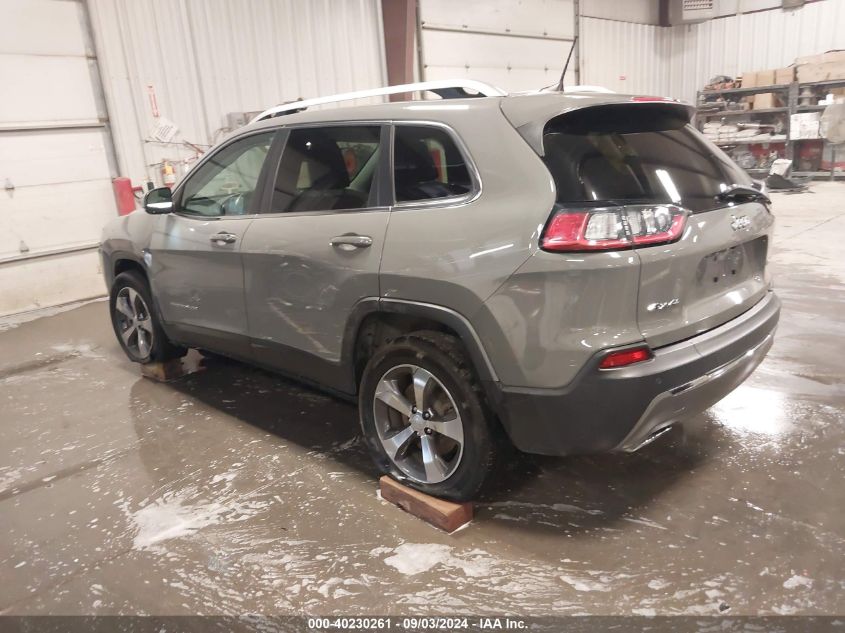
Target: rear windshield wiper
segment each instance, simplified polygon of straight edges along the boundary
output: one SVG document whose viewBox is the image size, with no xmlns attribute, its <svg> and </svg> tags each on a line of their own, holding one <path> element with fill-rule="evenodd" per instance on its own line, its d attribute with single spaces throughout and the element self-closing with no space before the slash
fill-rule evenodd
<svg viewBox="0 0 845 633">
<path fill-rule="evenodd" d="M 716 198 L 721 201 L 744 202 L 762 202 L 766 204 L 770 204 L 771 200 L 765 193 L 749 185 L 734 184 L 730 186 L 725 190 L 719 193 Z"/>
</svg>

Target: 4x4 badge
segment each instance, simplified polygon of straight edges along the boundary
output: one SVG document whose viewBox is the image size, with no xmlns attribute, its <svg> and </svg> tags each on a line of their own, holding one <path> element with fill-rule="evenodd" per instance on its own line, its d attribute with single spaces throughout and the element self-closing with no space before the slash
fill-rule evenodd
<svg viewBox="0 0 845 633">
<path fill-rule="evenodd" d="M 744 215 L 736 217 L 738 216 L 731 215 L 732 220 L 731 227 L 734 231 L 738 231 L 746 228 L 752 223 L 749 217 Z"/>
<path fill-rule="evenodd" d="M 673 298 L 667 301 L 661 302 L 657 302 L 649 304 L 646 309 L 649 311 L 660 311 L 680 304 L 680 298 Z"/>
</svg>

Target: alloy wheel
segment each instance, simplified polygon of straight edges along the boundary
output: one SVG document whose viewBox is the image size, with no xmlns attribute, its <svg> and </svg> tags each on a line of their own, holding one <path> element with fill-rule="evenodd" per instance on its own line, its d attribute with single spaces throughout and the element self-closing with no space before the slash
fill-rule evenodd
<svg viewBox="0 0 845 633">
<path fill-rule="evenodd" d="M 151 314 L 142 296 L 133 288 L 126 286 L 119 291 L 115 302 L 114 313 L 120 336 L 124 344 L 131 354 L 142 360 L 150 356 L 154 341 L 153 325 L 151 319 Z"/>
<path fill-rule="evenodd" d="M 463 453 L 464 437 L 462 420 L 454 399 L 442 382 L 429 371 L 416 365 L 404 364 L 392 368 L 385 373 L 377 384 L 373 403 L 375 424 L 381 444 L 391 461 L 408 477 L 420 483 L 433 484 L 441 482 L 449 478 L 459 466 Z"/>
</svg>

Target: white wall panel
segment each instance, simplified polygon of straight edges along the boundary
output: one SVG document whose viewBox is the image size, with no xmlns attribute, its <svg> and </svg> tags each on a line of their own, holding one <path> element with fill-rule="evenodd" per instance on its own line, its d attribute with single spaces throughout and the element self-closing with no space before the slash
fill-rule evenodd
<svg viewBox="0 0 845 633">
<path fill-rule="evenodd" d="M 103 292 L 103 285 L 97 274 L 96 246 L 104 223 L 117 214 L 111 185 L 113 153 L 95 55 L 83 2 L 62 0 L 0 0 L 0 73 L 6 89 L 0 102 L 0 179 L 12 187 L 0 193 L 0 315 L 89 297 Z M 65 252 L 83 247 L 90 249 L 82 254 Z"/>
<path fill-rule="evenodd" d="M 0 236 L 0 260 L 17 255 L 22 241 L 32 254 L 48 251 L 85 245 L 96 245 L 99 241 L 103 225 L 116 215 L 110 179 L 103 178 L 95 180 L 37 185 L 16 188 L 12 196 L 0 195 L 0 215 L 3 219 L 4 228 Z M 3 295 L 0 308 L 4 306 L 8 297 Z"/>
<path fill-rule="evenodd" d="M 43 307 L 49 307 L 101 296 L 106 292 L 100 268 L 99 254 L 95 251 L 90 251 L 6 264 L 0 266 L 0 286 L 3 294 L 0 303 L 0 316 L 33 310 Z"/>
<path fill-rule="evenodd" d="M 487 81 L 510 91 L 537 89 L 557 82 L 572 42 L 541 38 L 525 38 L 485 34 L 426 30 L 424 34 L 424 45 L 427 80 L 463 77 Z M 574 82 L 574 72 L 569 79 Z"/>
<path fill-rule="evenodd" d="M 421 0 L 420 9 L 423 26 L 434 27 L 444 27 L 502 33 L 506 32 L 525 35 L 571 38 L 574 32 L 574 10 L 572 0 L 522 0 L 518 3 L 511 0 L 465 0 L 457 2 L 453 0 Z"/>
<path fill-rule="evenodd" d="M 121 173 L 140 183 L 149 176 L 158 181 L 158 167 L 149 165 L 167 160 L 195 158 L 196 152 L 176 146 L 144 142 L 155 122 L 146 87 L 153 85 L 161 116 L 173 121 L 181 131 L 176 142 L 186 141 L 209 147 L 226 134 L 226 113 L 259 110 L 289 100 L 382 86 L 386 80 L 379 0 L 95 0 L 90 0 L 94 29 L 105 82 Z"/>
<path fill-rule="evenodd" d="M 0 119 L 5 127 L 14 122 L 48 121 L 53 122 L 89 120 L 97 120 L 102 114 L 94 93 L 90 88 L 92 81 L 92 63 L 85 57 L 0 54 L 0 74 L 6 87 L 14 86 L 14 90 L 6 90 L 0 102 Z"/>
<path fill-rule="evenodd" d="M 580 38 L 581 64 L 581 83 L 599 85 L 621 93 L 669 95 L 672 89 L 667 60 L 668 44 L 667 29 L 658 26 L 583 17 L 581 21 Z"/>
<path fill-rule="evenodd" d="M 85 56 L 93 54 L 86 31 L 84 5 L 80 2 L 48 0 L 4 0 L 0 5 L 2 16 L 0 23 L 0 53 Z"/>
<path fill-rule="evenodd" d="M 422 29 L 423 75 L 426 80 L 460 78 L 470 78 L 487 82 L 509 91 L 534 90 L 557 82 L 571 46 L 574 33 L 574 3 L 570 0 L 523 0 L 517 4 L 509 0 L 466 0 L 457 3 L 450 0 L 420 0 L 420 16 Z M 575 83 L 574 62 L 566 79 L 569 84 Z"/>
<path fill-rule="evenodd" d="M 108 147 L 108 134 L 104 128 L 88 129 L 46 130 L 3 133 L 0 154 L 0 175 L 11 180 L 17 188 L 30 186 L 102 179 L 109 175 Z"/>
</svg>

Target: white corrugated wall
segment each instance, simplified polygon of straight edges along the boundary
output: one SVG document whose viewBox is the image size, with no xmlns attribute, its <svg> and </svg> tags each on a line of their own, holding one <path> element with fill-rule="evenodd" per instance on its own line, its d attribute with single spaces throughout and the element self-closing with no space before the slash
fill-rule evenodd
<svg viewBox="0 0 845 633">
<path fill-rule="evenodd" d="M 697 24 L 665 27 L 589 18 L 581 19 L 582 83 L 600 84 L 617 91 L 678 97 L 693 102 L 696 92 L 713 76 L 723 74 L 735 77 L 743 72 L 789 66 L 797 57 L 845 47 L 845 0 L 821 0 L 790 11 L 777 9 L 724 17 Z"/>
<path fill-rule="evenodd" d="M 386 76 L 379 0 L 124 0 L 88 0 L 100 58 L 121 173 L 140 183 L 150 177 L 159 182 L 161 160 L 192 159 L 198 152 L 181 144 L 185 141 L 204 148 L 218 141 L 227 131 L 226 113 L 260 110 L 285 101 L 384 85 Z M 172 121 L 180 131 L 173 144 L 149 142 L 155 122 L 150 96 L 153 92 L 162 118 Z"/>
<path fill-rule="evenodd" d="M 667 65 L 667 28 L 651 25 L 594 18 L 582 17 L 580 23 L 581 79 L 582 84 L 599 85 L 623 93 L 668 95 L 672 90 Z"/>
<path fill-rule="evenodd" d="M 814 54 L 833 49 L 845 48 L 845 0 L 824 0 L 804 5 L 801 9 L 786 11 L 778 9 L 722 18 L 687 27 L 672 27 L 671 32 L 670 60 L 674 91 L 681 97 L 692 100 L 696 93 L 711 77 L 721 74 L 736 76 L 745 71 L 764 70 L 787 66 L 793 63 L 796 57 Z"/>
</svg>

